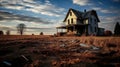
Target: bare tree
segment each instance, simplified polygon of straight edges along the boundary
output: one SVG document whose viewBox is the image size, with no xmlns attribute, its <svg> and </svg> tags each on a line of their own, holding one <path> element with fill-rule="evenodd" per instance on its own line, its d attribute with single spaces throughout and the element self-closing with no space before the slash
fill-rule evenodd
<svg viewBox="0 0 120 67">
<path fill-rule="evenodd" d="M 0 35 L 4 35 L 3 31 L 0 31 Z"/>
<path fill-rule="evenodd" d="M 41 32 L 40 35 L 43 35 L 43 32 Z"/>
<path fill-rule="evenodd" d="M 10 35 L 10 30 L 7 30 L 6 33 L 6 35 Z"/>
<path fill-rule="evenodd" d="M 106 30 L 104 33 L 105 36 L 112 36 L 112 32 L 110 30 Z"/>
<path fill-rule="evenodd" d="M 117 22 L 114 29 L 114 35 L 120 35 L 120 26 L 119 22 Z"/>
<path fill-rule="evenodd" d="M 17 30 L 20 35 L 23 35 L 24 31 L 25 33 L 26 25 L 22 23 L 17 25 Z"/>
</svg>

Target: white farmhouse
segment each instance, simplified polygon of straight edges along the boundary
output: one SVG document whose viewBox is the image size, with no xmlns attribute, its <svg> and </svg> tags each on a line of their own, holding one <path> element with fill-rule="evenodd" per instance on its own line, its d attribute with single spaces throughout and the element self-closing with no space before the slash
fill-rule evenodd
<svg viewBox="0 0 120 67">
<path fill-rule="evenodd" d="M 59 29 L 66 29 L 66 30 L 65 34 L 70 35 L 102 35 L 104 33 L 104 29 L 103 28 L 99 28 L 98 25 L 98 24 L 100 21 L 95 10 L 92 10 L 88 11 L 84 10 L 84 12 L 81 12 L 77 10 L 70 8 L 63 22 L 65 23 L 65 26 L 61 26 L 56 28 Z"/>
</svg>

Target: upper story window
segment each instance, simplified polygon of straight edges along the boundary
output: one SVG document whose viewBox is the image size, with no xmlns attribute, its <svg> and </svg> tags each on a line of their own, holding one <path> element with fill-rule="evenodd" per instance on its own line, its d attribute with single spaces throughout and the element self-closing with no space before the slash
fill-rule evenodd
<svg viewBox="0 0 120 67">
<path fill-rule="evenodd" d="M 97 19 L 94 19 L 95 23 L 97 22 Z"/>
<path fill-rule="evenodd" d="M 84 24 L 88 24 L 88 19 L 85 19 L 84 22 Z"/>
<path fill-rule="evenodd" d="M 97 25 L 97 19 L 94 19 L 94 20 L 95 23 L 93 24 Z"/>
<path fill-rule="evenodd" d="M 90 23 L 92 23 L 92 18 L 90 18 Z"/>
<path fill-rule="evenodd" d="M 71 24 L 73 24 L 73 18 L 71 18 Z"/>
<path fill-rule="evenodd" d="M 68 24 L 70 24 L 70 20 L 68 18 Z"/>
<path fill-rule="evenodd" d="M 72 12 L 70 12 L 70 16 L 72 16 Z"/>
</svg>

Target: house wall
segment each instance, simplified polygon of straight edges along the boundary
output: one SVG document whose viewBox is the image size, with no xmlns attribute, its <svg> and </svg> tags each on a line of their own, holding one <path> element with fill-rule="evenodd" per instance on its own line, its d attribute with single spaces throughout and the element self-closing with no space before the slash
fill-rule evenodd
<svg viewBox="0 0 120 67">
<path fill-rule="evenodd" d="M 104 35 L 104 28 L 98 28 L 98 35 Z"/>
<path fill-rule="evenodd" d="M 74 14 L 72 10 L 70 10 L 70 11 L 67 18 L 65 22 L 66 25 L 73 24 L 76 24 L 77 20 L 76 21 L 77 18 L 75 14 Z M 67 32 L 71 33 L 72 32 L 70 29 L 66 29 Z M 72 19 L 73 19 L 73 23 L 72 24 Z M 75 33 L 77 31 L 73 31 Z M 71 16 L 70 14 L 71 11 Z M 69 19 L 69 23 L 68 21 Z"/>
<path fill-rule="evenodd" d="M 88 25 L 89 23 L 88 28 L 88 35 L 92 34 L 91 33 L 91 26 L 90 22 L 91 24 L 90 19 L 89 17 L 88 21 Z"/>
<path fill-rule="evenodd" d="M 66 20 L 65 23 L 67 25 L 68 25 L 68 21 L 69 19 L 69 24 L 72 24 L 71 21 L 72 18 L 73 20 L 73 24 L 75 24 L 76 24 L 77 20 L 76 21 L 77 18 L 73 12 L 71 9 Z M 70 15 L 70 13 L 71 11 L 72 15 Z"/>
<path fill-rule="evenodd" d="M 84 22 L 80 20 L 80 19 L 76 21 L 76 24 L 82 24 Z"/>
<path fill-rule="evenodd" d="M 88 35 L 94 34 L 97 35 L 98 33 L 98 25 L 97 18 L 93 15 L 88 15 L 88 17 L 84 20 L 83 21 L 84 22 L 89 22 L 87 23 L 88 25 L 87 29 L 88 27 L 88 29 L 87 33 L 88 31 Z M 79 20 L 77 20 L 77 18 L 73 11 L 71 10 L 70 10 L 66 19 L 65 23 L 66 25 L 73 24 L 79 24 L 81 21 Z M 73 31 L 69 28 L 65 30 L 69 33 L 74 32 L 74 33 L 78 31 Z M 72 20 L 73 18 L 73 22 L 72 24 Z M 69 20 L 69 21 L 68 22 L 68 20 Z"/>
<path fill-rule="evenodd" d="M 92 14 L 89 18 L 89 21 L 88 32 L 89 35 L 93 34 L 97 35 L 98 29 L 98 25 L 97 18 L 93 15 Z"/>
</svg>

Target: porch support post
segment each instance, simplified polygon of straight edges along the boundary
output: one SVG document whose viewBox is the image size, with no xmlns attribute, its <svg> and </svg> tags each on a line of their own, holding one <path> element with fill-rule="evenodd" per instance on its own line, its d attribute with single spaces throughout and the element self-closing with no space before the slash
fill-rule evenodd
<svg viewBox="0 0 120 67">
<path fill-rule="evenodd" d="M 75 26 L 73 26 L 73 31 L 75 31 Z"/>
<path fill-rule="evenodd" d="M 67 28 L 66 31 L 68 34 L 68 27 L 65 28 Z"/>
<path fill-rule="evenodd" d="M 61 29 L 61 32 L 63 32 L 63 29 Z"/>
<path fill-rule="evenodd" d="M 85 33 L 87 37 L 87 30 L 88 32 L 87 28 L 87 24 L 85 27 Z"/>
</svg>

